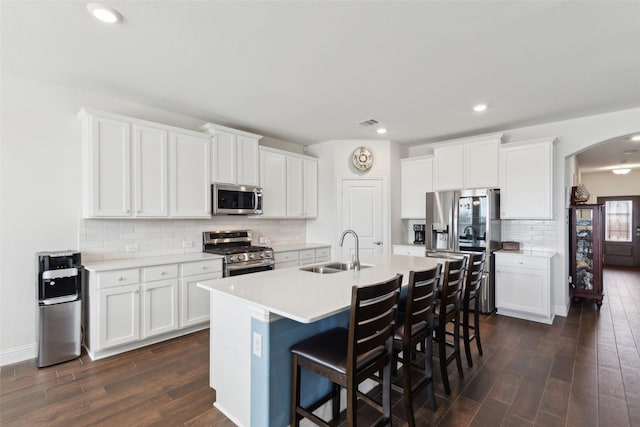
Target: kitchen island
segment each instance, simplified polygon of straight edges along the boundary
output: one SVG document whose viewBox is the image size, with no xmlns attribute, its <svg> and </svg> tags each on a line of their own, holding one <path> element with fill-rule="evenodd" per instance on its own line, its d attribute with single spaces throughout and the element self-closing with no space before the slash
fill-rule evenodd
<svg viewBox="0 0 640 427">
<path fill-rule="evenodd" d="M 365 286 L 393 278 L 398 273 L 403 274 L 403 287 L 408 283 L 409 271 L 427 269 L 447 260 L 399 255 L 383 255 L 364 261 L 361 271 L 351 270 L 328 274 L 315 273 L 295 267 L 200 282 L 198 286 L 210 291 L 210 386 L 216 390 L 216 407 L 235 423 L 241 426 L 285 426 L 289 424 L 290 384 L 290 359 L 289 348 L 296 342 L 337 326 L 347 327 L 348 322 L 352 285 Z M 323 394 L 330 384 L 305 372 L 302 384 L 302 403 L 306 404 Z"/>
</svg>

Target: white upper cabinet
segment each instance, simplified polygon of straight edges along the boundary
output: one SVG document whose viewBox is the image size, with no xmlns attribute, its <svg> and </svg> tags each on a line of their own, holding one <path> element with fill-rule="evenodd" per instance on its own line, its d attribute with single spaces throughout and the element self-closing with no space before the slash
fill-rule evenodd
<svg viewBox="0 0 640 427">
<path fill-rule="evenodd" d="M 258 150 L 259 142 L 262 136 L 222 126 L 211 123 L 206 123 L 198 128 L 204 132 L 208 132 L 213 136 L 211 160 L 212 158 L 211 182 L 257 186 L 259 182 L 259 154 Z"/>
<path fill-rule="evenodd" d="M 263 189 L 263 217 L 312 218 L 318 217 L 318 170 L 317 159 L 280 150 L 263 147 L 260 147 L 260 185 Z"/>
<path fill-rule="evenodd" d="M 286 217 L 287 205 L 286 197 L 287 189 L 286 171 L 287 165 L 287 160 L 286 155 L 281 152 L 269 150 L 260 146 L 260 185 L 263 190 L 263 216 L 276 217 Z"/>
<path fill-rule="evenodd" d="M 470 139 L 466 141 L 440 145 L 434 148 L 434 164 L 433 191 L 481 188 L 497 188 L 499 184 L 499 155 L 498 148 L 503 135 L 493 135 L 488 137 Z"/>
<path fill-rule="evenodd" d="M 171 156 L 170 178 L 172 199 L 171 208 L 171 217 L 209 217 L 211 208 L 210 198 L 211 192 L 209 160 L 210 156 L 210 142 L 208 137 L 182 134 L 175 132 L 170 132 Z"/>
<path fill-rule="evenodd" d="M 163 217 L 168 215 L 168 143 L 166 130 L 134 124 L 133 129 L 133 166 L 132 170 L 134 183 L 134 216 L 147 217 Z"/>
<path fill-rule="evenodd" d="M 131 215 L 131 163 L 130 126 L 129 122 L 89 115 L 83 109 L 79 115 L 83 122 L 84 156 L 83 160 L 84 188 L 83 213 L 85 217 L 127 217 Z"/>
<path fill-rule="evenodd" d="M 433 192 L 433 183 L 432 179 L 433 173 L 433 156 L 424 156 L 420 157 L 401 159 L 401 217 L 404 219 L 424 219 L 426 214 L 426 192 Z"/>
<path fill-rule="evenodd" d="M 197 132 L 113 114 L 82 109 L 78 115 L 83 121 L 83 173 L 84 177 L 83 214 L 85 218 L 107 218 L 112 217 L 125 218 L 138 217 L 155 218 L 168 217 L 201 217 L 210 215 L 210 137 Z"/>
<path fill-rule="evenodd" d="M 500 147 L 500 159 L 501 219 L 553 219 L 552 205 L 553 183 L 553 146 L 555 138 L 540 139 L 515 143 L 505 144 Z"/>
<path fill-rule="evenodd" d="M 456 190 L 464 187 L 463 148 L 462 144 L 453 146 L 439 147 L 434 149 L 434 177 L 433 182 L 434 186 L 434 190 L 438 191 L 443 190 Z"/>
</svg>

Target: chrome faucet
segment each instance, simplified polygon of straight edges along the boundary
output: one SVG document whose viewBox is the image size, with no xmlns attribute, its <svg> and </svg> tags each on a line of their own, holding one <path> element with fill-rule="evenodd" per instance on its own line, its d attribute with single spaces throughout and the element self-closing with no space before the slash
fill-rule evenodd
<svg viewBox="0 0 640 427">
<path fill-rule="evenodd" d="M 353 257 L 352 255 L 352 261 L 354 268 L 354 270 L 360 270 L 359 249 L 359 240 L 358 236 L 355 231 L 354 231 L 350 229 L 346 229 L 342 234 L 340 242 L 340 246 L 342 247 L 343 245 L 344 239 L 347 234 L 352 234 L 355 240 L 355 253 Z"/>
</svg>

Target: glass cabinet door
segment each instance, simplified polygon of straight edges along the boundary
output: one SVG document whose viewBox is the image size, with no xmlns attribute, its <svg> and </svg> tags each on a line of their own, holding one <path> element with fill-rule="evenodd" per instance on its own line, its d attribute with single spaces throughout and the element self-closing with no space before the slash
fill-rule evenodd
<svg viewBox="0 0 640 427">
<path fill-rule="evenodd" d="M 574 264 L 576 273 L 575 283 L 576 289 L 587 290 L 592 290 L 594 286 L 593 234 L 594 232 L 594 213 L 593 209 L 583 208 L 575 208 L 575 239 L 576 239 Z"/>
</svg>

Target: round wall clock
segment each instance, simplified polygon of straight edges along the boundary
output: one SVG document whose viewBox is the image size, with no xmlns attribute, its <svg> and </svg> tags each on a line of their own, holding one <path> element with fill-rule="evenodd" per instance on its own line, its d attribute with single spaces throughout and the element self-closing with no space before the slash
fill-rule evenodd
<svg viewBox="0 0 640 427">
<path fill-rule="evenodd" d="M 373 156 L 368 148 L 361 146 L 356 149 L 353 153 L 352 161 L 354 166 L 359 170 L 363 172 L 371 168 L 373 164 Z"/>
</svg>

